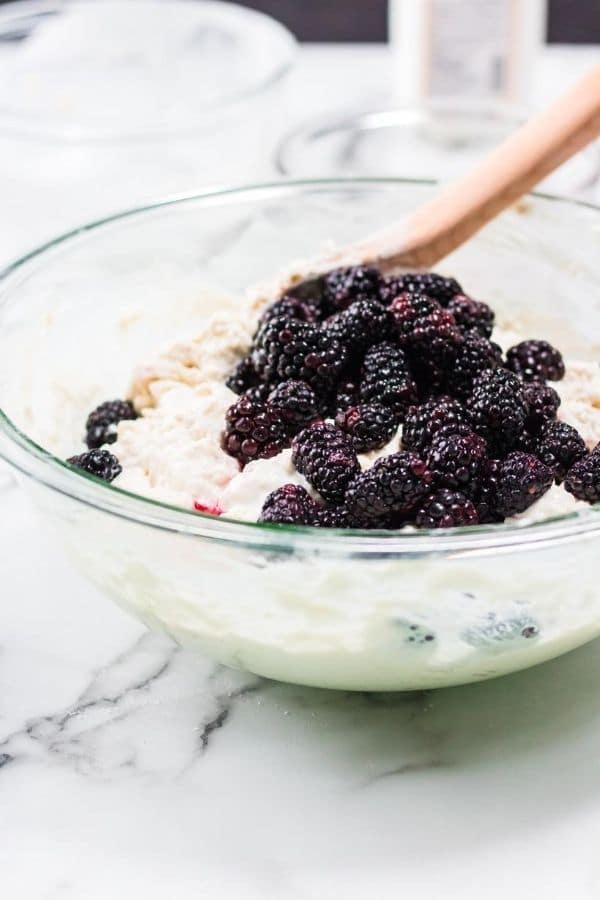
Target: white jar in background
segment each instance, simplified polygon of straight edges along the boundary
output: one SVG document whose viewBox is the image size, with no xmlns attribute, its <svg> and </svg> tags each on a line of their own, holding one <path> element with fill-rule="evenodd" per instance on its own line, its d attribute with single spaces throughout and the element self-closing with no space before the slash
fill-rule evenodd
<svg viewBox="0 0 600 900">
<path fill-rule="evenodd" d="M 529 100 L 532 70 L 536 55 L 545 38 L 546 0 L 390 0 L 390 36 L 396 62 L 395 94 L 400 102 L 419 103 L 431 100 L 444 100 L 489 103 L 497 102 L 514 106 L 524 106 Z"/>
</svg>

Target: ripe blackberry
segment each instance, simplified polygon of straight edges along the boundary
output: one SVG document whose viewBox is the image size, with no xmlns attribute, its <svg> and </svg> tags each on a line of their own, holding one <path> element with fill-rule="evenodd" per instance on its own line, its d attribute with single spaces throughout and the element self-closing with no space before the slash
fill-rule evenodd
<svg viewBox="0 0 600 900">
<path fill-rule="evenodd" d="M 242 466 L 253 460 L 270 458 L 289 445 L 289 435 L 287 425 L 280 411 L 260 402 L 254 401 L 247 397 L 243 396 L 228 409 L 221 443 L 223 450 L 239 461 Z"/>
<path fill-rule="evenodd" d="M 460 284 L 454 279 L 431 272 L 409 273 L 399 276 L 393 276 L 385 280 L 381 293 L 383 301 L 389 303 L 402 293 L 407 292 L 411 294 L 424 294 L 428 297 L 435 300 L 443 306 L 447 306 L 453 297 L 457 294 L 463 294 Z"/>
<path fill-rule="evenodd" d="M 453 395 L 461 399 L 467 399 L 472 391 L 475 378 L 485 370 L 497 368 L 503 364 L 501 347 L 474 331 L 466 334 L 447 376 L 447 389 Z"/>
<path fill-rule="evenodd" d="M 239 395 L 254 387 L 259 383 L 259 379 L 253 365 L 250 357 L 246 356 L 240 360 L 226 380 L 226 386 Z"/>
<path fill-rule="evenodd" d="M 443 489 L 429 496 L 419 508 L 416 515 L 415 523 L 418 528 L 432 529 L 471 526 L 479 524 L 478 512 L 472 500 L 459 491 L 454 491 Z"/>
<path fill-rule="evenodd" d="M 493 310 L 486 303 L 474 299 L 463 294 L 457 294 L 451 298 L 447 305 L 448 311 L 453 315 L 457 325 L 463 334 L 473 330 L 485 338 L 490 338 L 494 327 L 495 315 Z"/>
<path fill-rule="evenodd" d="M 528 413 L 528 408 L 522 383 L 518 377 L 505 369 L 499 368 L 482 372 L 475 380 L 472 394 L 467 404 L 475 431 L 485 437 L 491 450 L 502 455 L 515 447 L 519 437 L 524 429 Z"/>
<path fill-rule="evenodd" d="M 378 270 L 373 267 L 360 265 L 347 268 L 336 269 L 324 276 L 324 308 L 331 313 L 338 312 L 345 309 L 355 302 L 365 300 L 379 300 L 382 277 Z"/>
<path fill-rule="evenodd" d="M 270 385 L 264 382 L 262 382 L 254 386 L 249 388 L 243 392 L 242 396 L 256 403 L 266 403 L 270 393 L 273 389 L 272 385 Z"/>
<path fill-rule="evenodd" d="M 389 442 L 397 430 L 399 422 L 397 416 L 391 408 L 378 404 L 360 404 L 337 414 L 335 422 L 338 428 L 350 436 L 354 447 L 357 453 L 363 453 L 383 447 Z"/>
<path fill-rule="evenodd" d="M 561 353 L 548 342 L 541 340 L 526 340 L 512 347 L 506 353 L 506 367 L 520 376 L 525 381 L 543 380 L 558 381 L 564 377 L 565 369 Z"/>
<path fill-rule="evenodd" d="M 358 475 L 351 482 L 346 493 L 346 503 L 350 512 L 363 520 L 387 521 L 392 514 L 408 515 L 431 490 L 432 477 L 424 461 L 414 453 L 402 451 L 381 458 L 368 470 Z"/>
<path fill-rule="evenodd" d="M 432 361 L 443 366 L 454 358 L 463 339 L 452 314 L 446 310 L 435 300 L 423 294 L 413 294 L 405 292 L 395 298 L 389 308 L 394 320 L 398 344 L 409 352 L 409 356 Z"/>
<path fill-rule="evenodd" d="M 263 326 L 272 320 L 281 316 L 312 324 L 318 321 L 319 315 L 319 308 L 312 303 L 303 301 L 303 300 L 290 294 L 286 294 L 268 306 L 263 311 L 259 320 L 258 326 L 259 330 Z"/>
<path fill-rule="evenodd" d="M 292 446 L 292 461 L 296 468 L 328 503 L 338 503 L 343 500 L 348 484 L 361 470 L 351 439 L 332 424 L 320 422 L 307 427 L 295 437 Z"/>
<path fill-rule="evenodd" d="M 435 487 L 457 489 L 472 497 L 478 491 L 487 457 L 487 445 L 485 439 L 472 432 L 468 434 L 438 434 L 433 437 L 426 459 L 427 464 L 432 474 Z"/>
<path fill-rule="evenodd" d="M 104 449 L 93 449 L 85 453 L 68 458 L 67 462 L 71 465 L 87 473 L 107 482 L 112 482 L 122 471 L 122 467 L 116 457 L 108 451 Z"/>
<path fill-rule="evenodd" d="M 446 396 L 442 396 L 419 405 L 410 407 L 405 418 L 402 434 L 402 445 L 404 449 L 411 450 L 419 453 L 429 447 L 435 434 L 441 429 L 445 428 L 445 435 L 457 430 L 462 426 L 470 427 L 471 423 L 469 414 L 465 407 L 458 401 Z"/>
<path fill-rule="evenodd" d="M 556 483 L 561 484 L 568 472 L 575 463 L 586 456 L 588 452 L 584 440 L 575 428 L 564 422 L 555 421 L 546 425 L 538 439 L 535 451 L 538 458 L 548 466 L 554 472 Z"/>
<path fill-rule="evenodd" d="M 600 503 L 600 443 L 585 457 L 577 461 L 568 472 L 564 485 L 565 489 L 577 499 L 593 503 Z"/>
<path fill-rule="evenodd" d="M 409 406 L 417 401 L 417 388 L 410 371 L 405 353 L 397 346 L 389 342 L 383 342 L 372 347 L 364 357 L 360 390 L 361 400 L 366 403 L 378 403 L 390 407 L 401 421 Z"/>
<path fill-rule="evenodd" d="M 546 424 L 556 419 L 557 412 L 562 400 L 555 389 L 541 382 L 534 381 L 524 385 L 524 393 L 528 408 L 528 413 L 526 421 L 526 428 L 533 435 L 537 435 Z"/>
<path fill-rule="evenodd" d="M 279 383 L 268 395 L 268 406 L 279 411 L 290 429 L 296 431 L 306 426 L 318 416 L 318 402 L 316 394 L 309 385 L 302 381 L 294 380 L 290 380 Z"/>
<path fill-rule="evenodd" d="M 282 316 L 277 316 L 263 325 L 259 330 L 254 342 L 252 357 L 255 368 L 263 380 L 273 383 L 291 379 L 305 381 L 319 394 L 328 393 L 338 380 L 346 362 L 347 354 L 346 348 L 334 337 L 325 330 L 317 326 Z"/>
<path fill-rule="evenodd" d="M 318 506 L 308 493 L 304 487 L 296 484 L 286 484 L 269 494 L 264 502 L 258 522 L 285 524 L 310 525 L 317 511 Z"/>
<path fill-rule="evenodd" d="M 116 400 L 104 402 L 89 414 L 85 427 L 86 431 L 85 442 L 89 449 L 96 449 L 105 444 L 111 444 L 117 441 L 117 424 L 123 420 L 133 420 L 137 418 L 137 413 L 129 401 Z"/>
<path fill-rule="evenodd" d="M 554 480 L 553 471 L 534 455 L 515 450 L 507 456 L 500 466 L 496 488 L 495 503 L 495 509 L 501 516 L 508 517 L 522 513 L 549 490 Z"/>
<path fill-rule="evenodd" d="M 353 303 L 346 309 L 327 320 L 325 326 L 328 332 L 348 347 L 350 354 L 357 353 L 369 347 L 386 339 L 389 335 L 391 324 L 389 313 L 377 300 L 361 300 Z"/>
</svg>

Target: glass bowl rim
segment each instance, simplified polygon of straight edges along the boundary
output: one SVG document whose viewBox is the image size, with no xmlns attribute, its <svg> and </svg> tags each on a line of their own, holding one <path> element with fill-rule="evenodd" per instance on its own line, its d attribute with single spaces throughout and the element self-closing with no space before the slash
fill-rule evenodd
<svg viewBox="0 0 600 900">
<path fill-rule="evenodd" d="M 535 522 L 519 522 L 435 530 L 396 531 L 321 528 L 253 522 L 218 517 L 173 505 L 127 491 L 78 471 L 39 445 L 18 428 L 0 406 L 0 457 L 24 475 L 58 493 L 92 508 L 152 528 L 202 537 L 217 542 L 264 549 L 289 550 L 297 546 L 308 552 L 341 551 L 360 556 L 439 556 L 498 550 L 524 550 L 536 545 L 570 541 L 583 534 L 600 533 L 600 504 L 591 505 L 585 509 Z M 392 177 L 341 177 L 273 181 L 239 186 L 208 188 L 202 191 L 175 195 L 115 213 L 64 233 L 32 250 L 0 269 L 0 302 L 11 289 L 12 278 L 33 262 L 44 261 L 46 255 L 80 237 L 135 217 L 198 202 L 216 202 L 259 194 L 284 196 L 317 187 L 334 189 L 361 186 L 435 185 L 436 180 Z M 538 192 L 530 196 L 556 204 L 600 212 L 599 204 Z"/>
<path fill-rule="evenodd" d="M 157 129 L 155 125 L 119 129 L 113 126 L 96 128 L 84 122 L 58 122 L 54 125 L 46 122 L 40 122 L 36 116 L 23 117 L 12 111 L 0 109 L 0 134 L 28 140 L 104 145 L 126 143 L 132 141 L 160 141 L 193 134 L 203 128 L 203 117 L 218 114 L 222 110 L 228 111 L 262 94 L 282 81 L 292 68 L 298 52 L 298 42 L 295 36 L 285 25 L 266 13 L 225 0 L 203 0 L 203 4 L 215 7 L 226 7 L 228 15 L 251 18 L 257 21 L 262 20 L 265 31 L 269 29 L 286 51 L 282 62 L 260 80 L 245 87 L 204 108 L 188 124 L 166 125 Z M 13 19 L 43 13 L 58 11 L 68 4 L 68 0 L 10 0 L 0 6 L 0 29 Z M 145 0 L 122 0 L 122 2 L 143 6 Z"/>
</svg>

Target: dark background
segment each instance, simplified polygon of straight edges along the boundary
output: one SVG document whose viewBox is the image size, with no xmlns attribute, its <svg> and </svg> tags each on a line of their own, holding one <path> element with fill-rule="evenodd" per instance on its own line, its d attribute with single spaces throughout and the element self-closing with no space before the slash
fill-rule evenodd
<svg viewBox="0 0 600 900">
<path fill-rule="evenodd" d="M 288 26 L 300 40 L 339 42 L 347 41 L 366 42 L 378 42 L 387 40 L 387 0 L 233 0 L 239 4 L 268 13 Z M 548 0 L 548 42 L 553 43 L 600 43 L 600 0 Z M 520 0 L 524 4 L 530 0 Z M 1 4 L 9 0 L 0 0 Z"/>
</svg>

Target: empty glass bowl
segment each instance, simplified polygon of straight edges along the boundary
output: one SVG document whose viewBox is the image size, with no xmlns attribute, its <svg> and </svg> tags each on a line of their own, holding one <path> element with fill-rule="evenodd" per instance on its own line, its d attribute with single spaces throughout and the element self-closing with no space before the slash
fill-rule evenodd
<svg viewBox="0 0 600 900">
<path fill-rule="evenodd" d="M 521 523 L 435 533 L 345 532 L 244 523 L 197 514 L 132 495 L 73 471 L 60 461 L 79 441 L 85 415 L 96 401 L 125 394 L 131 367 L 165 343 L 192 332 L 218 302 L 202 289 L 209 284 L 235 294 L 293 260 L 314 254 L 324 241 L 348 242 L 392 221 L 432 196 L 434 185 L 418 182 L 358 179 L 269 185 L 208 193 L 142 208 L 60 238 L 11 266 L 0 282 L 0 455 L 12 464 L 47 519 L 49 536 L 61 538 L 81 570 L 142 620 L 226 664 L 277 679 L 325 687 L 367 690 L 428 688 L 493 677 L 551 658 L 600 634 L 600 590 L 596 571 L 600 542 L 600 507 L 534 525 Z M 443 268 L 502 312 L 521 317 L 527 331 L 556 340 L 568 355 L 598 360 L 600 351 L 600 216 L 597 208 L 536 195 L 520 202 L 444 262 Z"/>
</svg>

